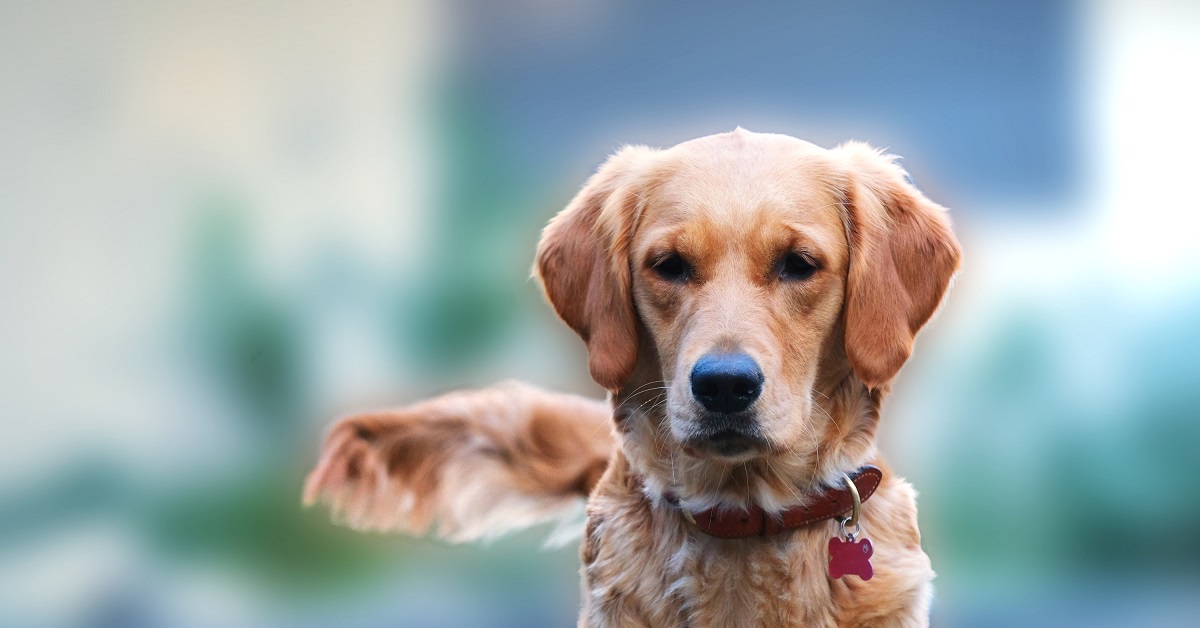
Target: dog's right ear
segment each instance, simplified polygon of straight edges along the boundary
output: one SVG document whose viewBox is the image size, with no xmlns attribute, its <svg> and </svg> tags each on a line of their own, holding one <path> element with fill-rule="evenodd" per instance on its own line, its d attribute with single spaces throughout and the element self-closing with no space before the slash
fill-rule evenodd
<svg viewBox="0 0 1200 628">
<path fill-rule="evenodd" d="M 645 179 L 648 158 L 658 151 L 640 146 L 629 146 L 620 150 L 605 162 L 563 211 L 552 219 L 543 232 L 537 251 L 534 274 L 540 280 L 548 300 L 558 314 L 588 345 L 590 375 L 601 386 L 615 391 L 623 385 L 634 369 L 638 352 L 637 332 L 630 282 L 629 249 L 632 227 L 644 195 L 641 188 Z"/>
</svg>

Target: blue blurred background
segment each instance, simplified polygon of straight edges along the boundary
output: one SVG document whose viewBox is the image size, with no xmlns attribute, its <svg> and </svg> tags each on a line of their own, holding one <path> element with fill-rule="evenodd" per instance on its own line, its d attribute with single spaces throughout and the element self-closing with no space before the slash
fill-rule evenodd
<svg viewBox="0 0 1200 628">
<path fill-rule="evenodd" d="M 755 3 L 516 0 L 91 2 L 14 0 L 0 4 L 0 296 L 0 626 L 557 626 L 573 624 L 578 603 L 576 546 L 541 551 L 542 529 L 479 548 L 353 533 L 298 505 L 299 486 L 326 424 L 338 415 L 510 377 L 594 395 L 581 345 L 543 303 L 527 274 L 539 229 L 608 153 L 624 143 L 667 144 L 736 127 L 787 133 L 826 145 L 857 138 L 897 152 L 927 195 L 952 208 L 966 254 L 965 270 L 887 405 L 881 447 L 920 491 L 923 540 L 939 574 L 934 623 L 943 626 L 1187 626 L 1200 624 L 1200 326 L 1200 212 L 1194 192 L 1200 141 L 1200 4 L 1184 0 Z"/>
</svg>

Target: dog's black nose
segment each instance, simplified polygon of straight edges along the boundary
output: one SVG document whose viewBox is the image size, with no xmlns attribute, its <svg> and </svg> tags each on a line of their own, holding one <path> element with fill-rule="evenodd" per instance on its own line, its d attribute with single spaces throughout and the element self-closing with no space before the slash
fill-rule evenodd
<svg viewBox="0 0 1200 628">
<path fill-rule="evenodd" d="M 727 354 L 709 354 L 701 357 L 693 367 L 690 378 L 692 392 L 695 399 L 709 411 L 723 413 L 735 413 L 746 409 L 759 397 L 764 379 L 762 372 L 754 359 L 743 353 L 731 353 Z"/>
</svg>

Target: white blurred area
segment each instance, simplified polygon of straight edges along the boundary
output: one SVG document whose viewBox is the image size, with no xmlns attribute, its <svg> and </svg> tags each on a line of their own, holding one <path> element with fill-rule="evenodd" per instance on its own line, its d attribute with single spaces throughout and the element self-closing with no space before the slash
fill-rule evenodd
<svg viewBox="0 0 1200 628">
<path fill-rule="evenodd" d="M 288 291 L 321 247 L 343 246 L 367 264 L 399 270 L 421 258 L 434 149 L 428 129 L 430 88 L 443 58 L 443 19 L 436 2 L 5 2 L 0 8 L 0 290 L 0 345 L 6 348 L 0 368 L 0 407 L 8 437 L 0 440 L 0 486 L 20 485 L 42 475 L 84 449 L 111 448 L 136 466 L 172 472 L 183 457 L 207 455 L 179 443 L 226 445 L 203 432 L 222 427 L 204 416 L 212 411 L 164 360 L 163 320 L 178 301 L 191 241 L 208 197 L 234 197 L 253 240 L 254 268 L 263 283 Z"/>
<path fill-rule="evenodd" d="M 197 387 L 178 363 L 163 321 L 178 314 L 179 282 L 188 271 L 190 235 L 208 208 L 197 199 L 235 197 L 250 235 L 257 282 L 284 293 L 297 290 L 311 259 L 332 248 L 351 252 L 359 266 L 379 268 L 381 277 L 403 278 L 427 258 L 439 143 L 430 124 L 435 86 L 457 43 L 446 6 L 433 0 L 313 2 L 230 1 L 93 3 L 52 1 L 0 3 L 0 417 L 0 495 L 27 487 L 82 457 L 101 450 L 153 482 L 206 471 L 213 461 L 246 456 L 233 425 L 218 419 L 226 409 Z M 1047 212 L 963 211 L 957 218 L 967 256 L 965 270 L 920 362 L 930 366 L 949 350 L 964 351 L 1013 299 L 1043 300 L 1052 307 L 1074 285 L 1109 285 L 1119 308 L 1152 308 L 1180 287 L 1200 284 L 1200 210 L 1195 196 L 1200 140 L 1200 2 L 1109 0 L 1082 3 L 1078 123 L 1086 140 L 1083 195 Z M 157 581 L 160 569 L 124 529 L 90 525 L 0 559 L 0 607 L 21 609 L 19 616 L 69 625 L 80 600 L 117 570 Z M 387 387 L 395 372 L 355 312 L 328 303 L 314 310 L 318 362 L 327 357 L 330 367 L 314 376 L 316 405 L 333 409 Z M 954 446 L 935 442 L 941 426 L 922 412 L 924 383 L 898 392 L 884 447 L 899 467 L 931 474 L 927 452 Z M 159 585 L 184 615 L 213 603 L 252 626 L 255 614 L 247 592 L 217 577 L 173 574 Z"/>
<path fill-rule="evenodd" d="M 255 281 L 283 293 L 296 289 L 310 258 L 331 247 L 350 249 L 361 263 L 398 273 L 422 256 L 434 144 L 428 126 L 431 88 L 444 58 L 444 20 L 437 2 L 233 2 L 77 2 L 55 0 L 0 3 L 0 296 L 0 417 L 0 494 L 22 495 L 82 459 L 102 455 L 150 485 L 218 474 L 222 463 L 250 456 L 220 402 L 192 382 L 165 321 L 180 315 L 181 288 L 209 198 L 233 198 L 251 238 Z M 208 566 L 182 574 L 159 563 L 127 524 L 106 520 L 78 523 L 26 547 L 0 549 L 0 624 L 84 625 L 95 621 L 96 603 L 128 586 L 144 587 L 163 617 L 191 618 L 191 625 L 258 625 L 258 598 L 244 575 Z M 373 349 L 335 309 L 326 324 L 332 345 L 358 351 L 338 373 L 368 387 L 388 371 L 372 367 Z"/>
<path fill-rule="evenodd" d="M 986 337 L 977 331 L 988 328 L 1014 299 L 1041 301 L 1051 310 L 1068 303 L 1080 290 L 1102 285 L 1111 291 L 1113 308 L 1155 308 L 1162 300 L 1175 298 L 1181 285 L 1200 289 L 1200 203 L 1193 192 L 1200 162 L 1195 147 L 1200 145 L 1200 84 L 1191 78 L 1200 61 L 1200 4 L 1183 0 L 1140 2 L 1132 0 L 1103 0 L 1081 4 L 1079 101 L 1082 107 L 1075 116 L 1085 142 L 1082 193 L 1062 206 L 1045 207 L 1043 211 L 1008 211 L 1003 207 L 971 208 L 984 210 L 955 212 L 965 252 L 964 268 L 951 295 L 951 304 L 938 320 L 938 336 L 959 341 Z M 896 436 L 924 433 L 897 427 Z M 937 362 L 938 358 L 921 355 L 925 362 Z"/>
<path fill-rule="evenodd" d="M 1191 79 L 1200 63 L 1200 3 L 1176 0 L 1149 2 L 1098 2 L 1091 41 L 1090 75 L 1094 88 L 1096 131 L 1103 141 L 1094 182 L 1097 204 L 1101 211 L 1103 240 L 1097 253 L 1107 253 L 1120 261 L 1114 265 L 1123 279 L 1138 289 L 1156 292 L 1178 285 L 1179 279 L 1200 277 L 1200 248 L 1196 235 L 1200 230 L 1200 203 L 1195 196 L 1200 140 L 1200 82 Z"/>
<path fill-rule="evenodd" d="M 1029 230 L 1026 224 L 983 224 L 979 233 L 970 233 L 969 271 L 988 273 L 981 285 L 996 286 L 1015 280 L 1022 284 L 1005 289 L 1053 291 L 1070 284 L 1100 278 L 1134 295 L 1152 298 L 1161 291 L 1177 288 L 1181 279 L 1200 277 L 1200 251 L 1195 235 L 1200 227 L 1200 205 L 1193 196 L 1199 159 L 1195 147 L 1200 144 L 1200 84 L 1191 78 L 1200 61 L 1200 4 L 1183 0 L 1150 1 L 1105 0 L 1082 3 L 1080 109 L 1077 119 L 1085 139 L 1084 193 L 1065 211 L 1046 212 L 1053 218 L 1036 220 L 1039 230 Z M 1005 221 L 1006 212 L 985 213 Z"/>
</svg>

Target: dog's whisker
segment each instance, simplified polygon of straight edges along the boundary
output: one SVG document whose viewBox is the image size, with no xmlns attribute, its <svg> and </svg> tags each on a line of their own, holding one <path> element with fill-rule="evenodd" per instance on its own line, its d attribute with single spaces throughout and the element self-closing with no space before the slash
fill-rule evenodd
<svg viewBox="0 0 1200 628">
<path fill-rule="evenodd" d="M 629 397 L 632 397 L 645 388 L 656 385 L 661 384 L 665 385 L 666 384 L 665 380 L 653 380 L 643 384 L 629 393 L 628 394 Z"/>
<path fill-rule="evenodd" d="M 800 496 L 796 493 L 794 488 L 788 480 L 781 474 L 778 471 L 769 459 L 764 459 L 766 466 L 781 482 L 789 491 L 794 499 L 797 503 L 801 502 Z"/>
</svg>

